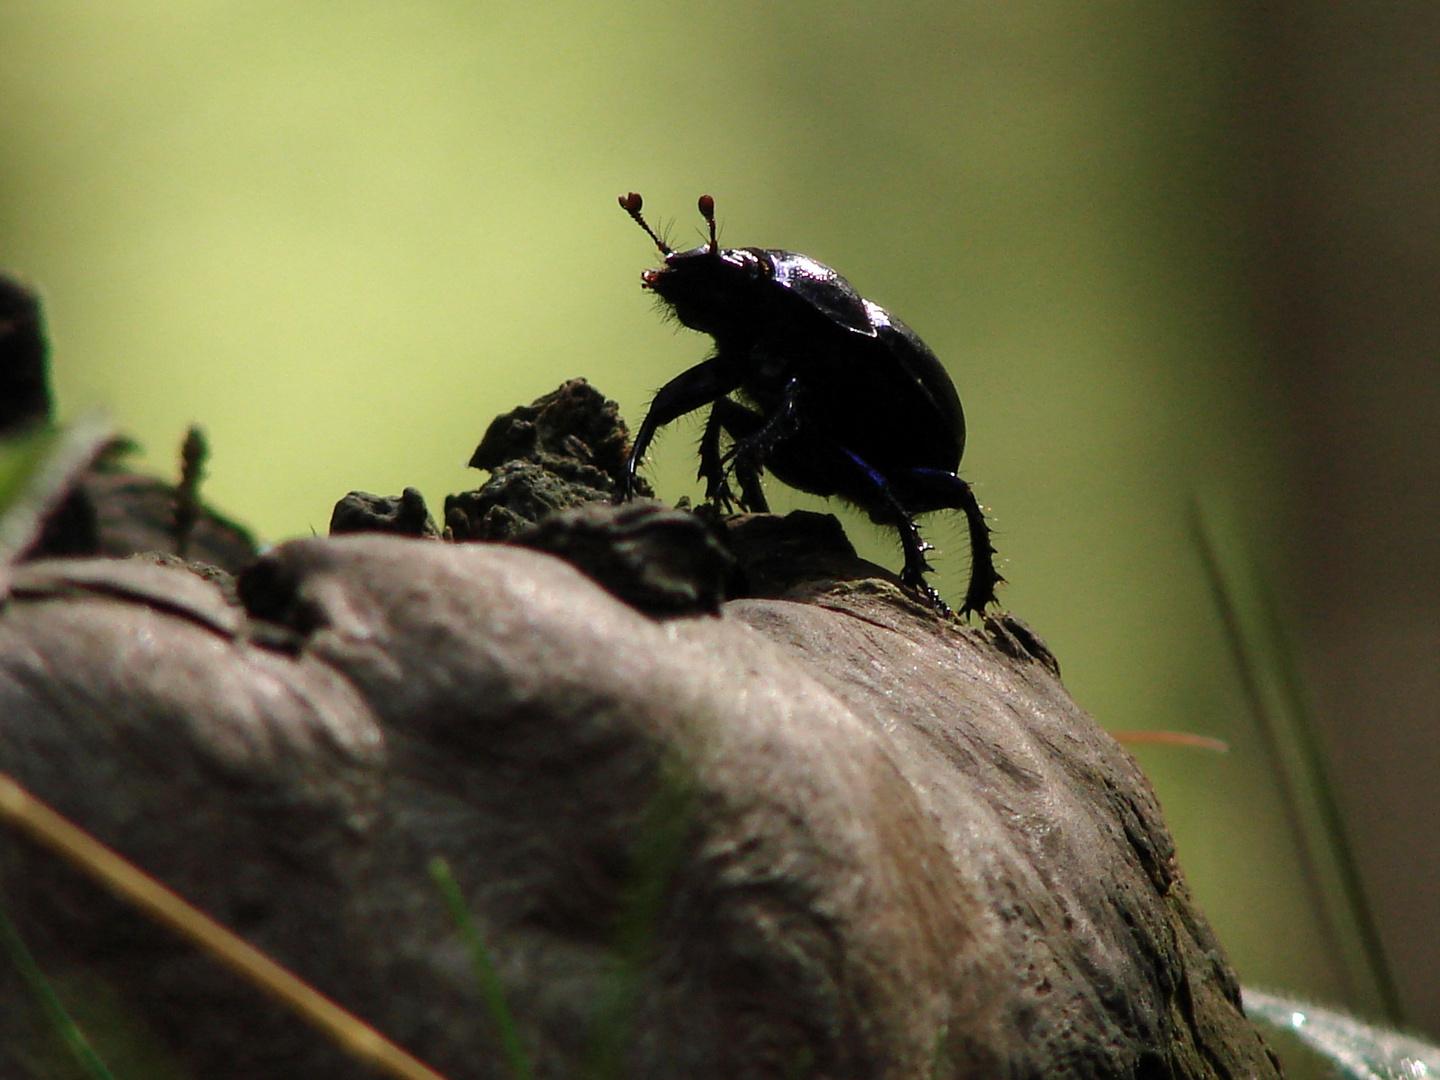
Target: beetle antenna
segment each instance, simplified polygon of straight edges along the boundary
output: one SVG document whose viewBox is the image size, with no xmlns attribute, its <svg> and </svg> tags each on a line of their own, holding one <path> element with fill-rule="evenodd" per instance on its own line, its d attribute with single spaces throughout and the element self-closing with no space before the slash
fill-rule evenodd
<svg viewBox="0 0 1440 1080">
<path fill-rule="evenodd" d="M 619 196 L 618 203 L 631 217 L 650 237 L 655 243 L 662 254 L 668 255 L 674 250 L 664 242 L 646 222 L 641 213 L 643 202 L 641 195 L 635 192 L 631 192 L 626 195 Z"/>
<path fill-rule="evenodd" d="M 708 224 L 710 240 L 710 252 L 718 257 L 719 251 L 717 237 L 716 223 L 714 213 L 714 200 L 712 196 L 706 194 L 699 197 L 698 206 L 700 212 Z"/>
</svg>

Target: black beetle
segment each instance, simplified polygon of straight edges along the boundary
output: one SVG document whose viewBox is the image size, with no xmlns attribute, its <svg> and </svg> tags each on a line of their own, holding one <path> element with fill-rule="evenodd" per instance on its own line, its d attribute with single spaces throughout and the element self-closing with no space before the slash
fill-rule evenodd
<svg viewBox="0 0 1440 1080">
<path fill-rule="evenodd" d="M 900 577 L 943 611 L 949 610 L 923 577 L 930 568 L 913 515 L 945 508 L 961 509 L 967 517 L 972 563 L 962 614 L 983 611 L 1003 579 L 996 572 L 988 526 L 970 486 L 956 474 L 965 444 L 965 424 L 959 396 L 941 362 L 915 333 L 881 307 L 865 299 L 835 270 L 790 250 L 718 247 L 713 198 L 701 195 L 698 206 L 709 227 L 709 244 L 687 251 L 674 250 L 643 220 L 641 195 L 632 192 L 618 201 L 659 247 L 664 266 L 642 273 L 642 285 L 656 294 L 683 324 L 713 337 L 714 355 L 674 378 L 658 391 L 636 436 L 627 466 L 621 497 L 630 498 L 638 465 L 659 427 L 706 405 L 712 406 L 700 444 L 699 474 L 710 500 L 760 513 L 768 508 L 759 480 L 762 467 L 793 488 L 825 497 L 838 496 L 865 510 L 875 522 L 897 526 L 906 560 Z M 731 437 L 730 450 L 721 454 L 721 434 Z M 727 482 L 732 475 L 741 490 L 737 499 Z M 730 398 L 737 391 L 748 405 Z"/>
</svg>

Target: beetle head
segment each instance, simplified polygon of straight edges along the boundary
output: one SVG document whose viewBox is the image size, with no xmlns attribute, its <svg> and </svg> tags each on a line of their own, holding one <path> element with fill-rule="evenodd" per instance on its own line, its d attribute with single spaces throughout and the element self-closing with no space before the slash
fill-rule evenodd
<svg viewBox="0 0 1440 1080">
<path fill-rule="evenodd" d="M 638 192 L 620 197 L 619 203 L 654 241 L 664 257 L 663 266 L 642 272 L 642 286 L 658 295 L 687 327 L 715 335 L 739 329 L 755 310 L 756 296 L 752 290 L 773 277 L 773 266 L 766 256 L 754 249 L 719 249 L 712 196 L 702 194 L 697 205 L 709 228 L 709 244 L 686 251 L 676 251 L 663 241 L 640 215 L 643 202 Z"/>
</svg>

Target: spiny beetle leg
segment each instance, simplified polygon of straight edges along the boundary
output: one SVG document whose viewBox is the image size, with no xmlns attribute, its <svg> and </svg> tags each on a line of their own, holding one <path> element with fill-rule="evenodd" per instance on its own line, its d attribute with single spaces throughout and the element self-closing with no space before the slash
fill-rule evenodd
<svg viewBox="0 0 1440 1080">
<path fill-rule="evenodd" d="M 659 428 L 684 415 L 722 398 L 739 387 L 742 377 L 734 369 L 712 358 L 686 370 L 668 382 L 656 394 L 633 443 L 622 485 L 620 500 L 625 501 L 633 497 L 635 476 L 640 462 Z"/>
<path fill-rule="evenodd" d="M 721 461 L 720 438 L 724 429 L 721 404 L 729 398 L 721 398 L 712 404 L 699 445 L 699 464 L 696 478 L 705 482 L 705 497 L 708 502 L 718 505 L 727 512 L 731 511 L 736 503 Z"/>
<path fill-rule="evenodd" d="M 987 605 L 997 602 L 996 589 L 1004 580 L 995 567 L 994 559 L 996 552 L 991 541 L 991 531 L 970 485 L 955 474 L 941 470 L 913 469 L 906 474 L 915 490 L 922 490 L 933 497 L 927 504 L 959 509 L 966 515 L 971 551 L 971 576 L 961 614 L 981 613 Z"/>
<path fill-rule="evenodd" d="M 732 472 L 741 488 L 740 507 L 749 512 L 768 512 L 769 508 L 759 481 L 759 462 L 737 458 L 733 450 L 723 455 L 720 451 L 720 436 L 726 433 L 736 443 L 753 438 L 764 428 L 765 422 L 761 414 L 727 397 L 722 397 L 714 402 L 701 440 L 699 478 L 707 481 L 706 498 L 727 507 L 736 502 L 727 481 Z"/>
<path fill-rule="evenodd" d="M 799 378 L 792 378 L 786 385 L 780 407 L 769 416 L 758 429 L 742 437 L 732 427 L 731 434 L 735 441 L 730 450 L 721 460 L 723 465 L 729 461 L 753 512 L 768 512 L 769 507 L 759 486 L 759 476 L 770 453 L 794 428 L 796 402 L 801 390 Z"/>
<path fill-rule="evenodd" d="M 898 528 L 905 561 L 900 575 L 902 582 L 919 592 L 941 615 L 951 615 L 951 609 L 925 579 L 924 575 L 933 569 L 923 555 L 930 548 L 921 538 L 913 516 L 898 500 L 891 485 L 885 477 L 862 459 L 846 448 L 841 451 L 868 480 L 878 498 L 888 509 L 893 523 Z"/>
</svg>

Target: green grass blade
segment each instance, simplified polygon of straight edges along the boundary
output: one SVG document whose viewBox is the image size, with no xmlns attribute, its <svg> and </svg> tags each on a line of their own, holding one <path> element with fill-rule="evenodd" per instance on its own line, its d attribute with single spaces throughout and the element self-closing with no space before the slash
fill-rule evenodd
<svg viewBox="0 0 1440 1080">
<path fill-rule="evenodd" d="M 0 895 L 0 942 L 28 988 L 47 1016 L 55 1033 L 70 1052 L 84 1075 L 92 1080 L 114 1080 L 114 1076 L 91 1046 L 42 972 L 11 919 Z"/>
<path fill-rule="evenodd" d="M 429 861 L 429 871 L 440 891 L 455 924 L 465 939 L 471 955 L 471 960 L 488 1011 L 497 1029 L 505 1057 L 514 1080 L 533 1080 L 535 1075 L 490 953 L 446 861 L 438 856 Z"/>
<path fill-rule="evenodd" d="M 948 1022 L 941 1024 L 935 1038 L 932 1053 L 929 1074 L 930 1080 L 936 1080 L 942 1075 L 942 1070 L 947 1063 L 946 1053 L 948 1041 L 949 1030 Z"/>
<path fill-rule="evenodd" d="M 102 453 L 113 437 L 113 427 L 107 419 L 91 415 L 64 429 L 41 428 L 14 439 L 0 442 L 0 574 L 38 538 L 50 513 L 60 504 L 77 476 Z"/>
<path fill-rule="evenodd" d="M 652 960 L 661 922 L 670 899 L 672 886 L 693 827 L 697 783 L 687 766 L 668 758 L 661 763 L 656 789 L 640 819 L 631 853 L 632 879 L 622 898 L 615 925 L 616 967 L 597 1009 L 592 1052 L 585 1074 L 592 1080 L 616 1080 L 623 1076 L 624 1056 L 641 998 L 641 985 Z"/>
<path fill-rule="evenodd" d="M 1359 1005 L 1398 1026 L 1404 1022 L 1399 995 L 1345 829 L 1338 798 L 1292 648 L 1275 605 L 1241 539 L 1241 530 L 1217 503 L 1196 499 L 1192 505 L 1192 523 L 1203 566 L 1243 691 L 1255 715 L 1263 743 L 1279 781 L 1285 807 L 1300 850 L 1302 867 L 1339 965 Z"/>
</svg>

